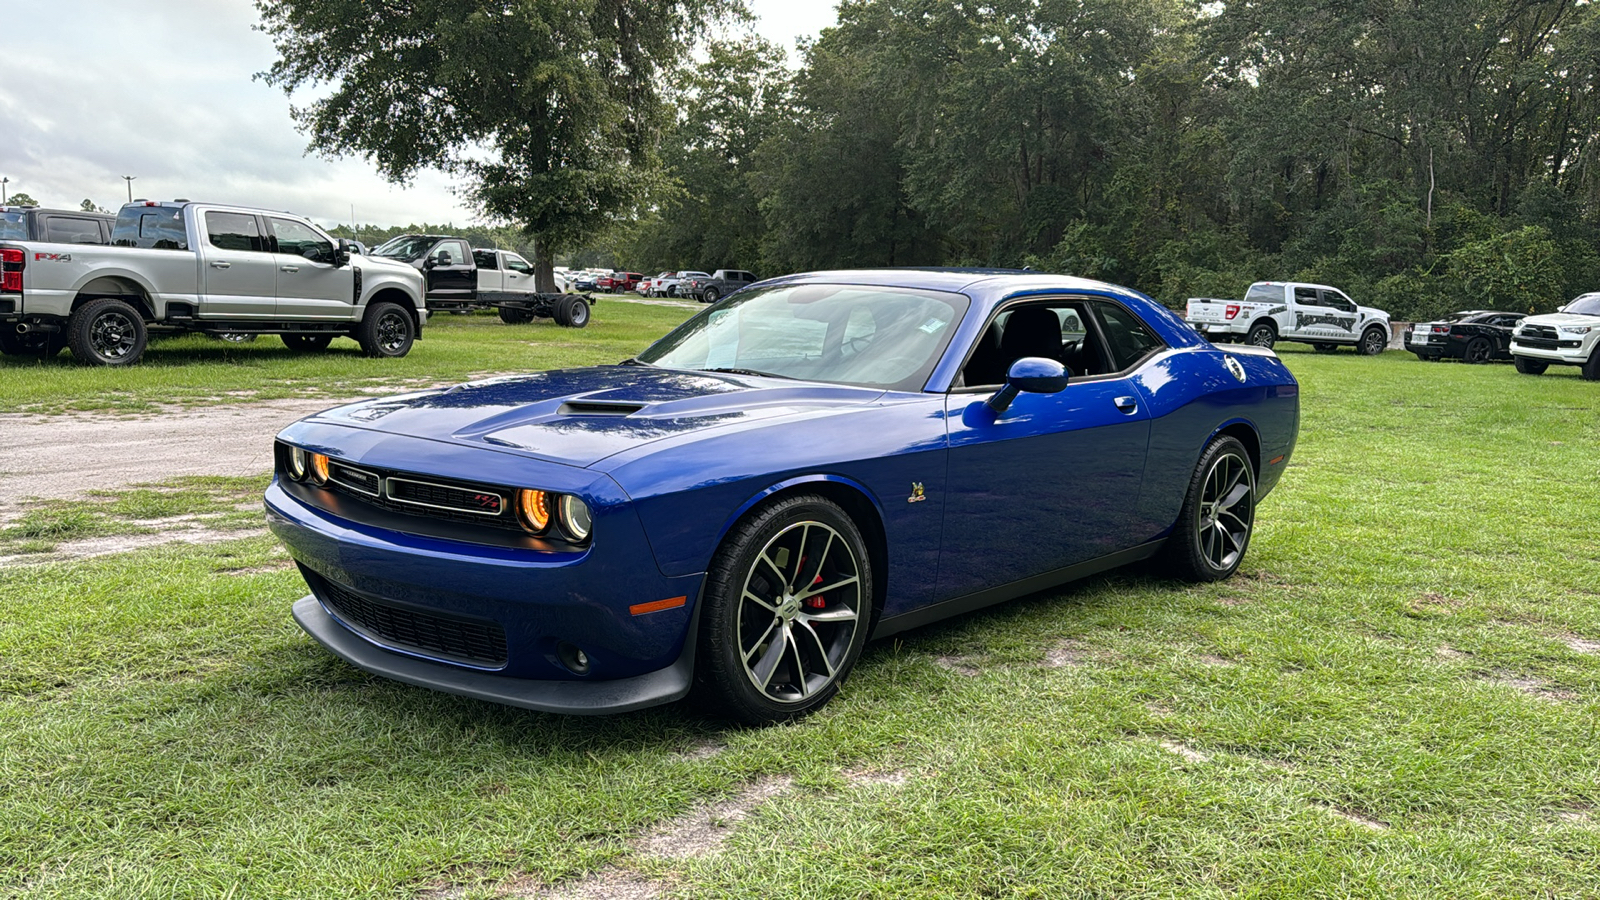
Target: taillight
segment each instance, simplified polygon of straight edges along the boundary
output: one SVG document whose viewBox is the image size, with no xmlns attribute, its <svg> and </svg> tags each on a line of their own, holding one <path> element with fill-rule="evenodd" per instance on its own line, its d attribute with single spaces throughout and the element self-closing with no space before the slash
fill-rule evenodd
<svg viewBox="0 0 1600 900">
<path fill-rule="evenodd" d="M 1242 308 L 1235 304 L 1226 305 L 1225 315 L 1228 320 L 1234 320 Z"/>
<path fill-rule="evenodd" d="M 25 252 L 20 249 L 6 248 L 0 250 L 0 291 L 11 293 L 20 293 L 22 289 L 22 275 L 25 264 Z"/>
</svg>

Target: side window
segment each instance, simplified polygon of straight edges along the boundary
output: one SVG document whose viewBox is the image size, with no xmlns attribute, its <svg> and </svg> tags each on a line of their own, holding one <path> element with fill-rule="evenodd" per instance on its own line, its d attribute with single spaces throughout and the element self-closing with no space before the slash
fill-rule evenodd
<svg viewBox="0 0 1600 900">
<path fill-rule="evenodd" d="M 1127 309 L 1108 303 L 1097 303 L 1097 310 L 1116 372 L 1127 370 L 1164 345 L 1145 323 Z"/>
<path fill-rule="evenodd" d="M 475 265 L 480 269 L 487 270 L 496 270 L 499 268 L 497 255 L 493 250 L 475 249 L 472 252 Z M 510 267 L 508 258 L 508 268 Z"/>
<path fill-rule="evenodd" d="M 1354 312 L 1356 308 L 1355 303 L 1338 291 L 1326 290 L 1321 292 L 1322 298 L 1322 305 L 1346 312 Z"/>
<path fill-rule="evenodd" d="M 265 241 L 259 230 L 256 217 L 252 215 L 214 211 L 209 211 L 204 214 L 210 245 L 224 250 L 261 252 L 265 250 Z"/>
<path fill-rule="evenodd" d="M 468 258 L 466 245 L 458 241 L 444 241 L 435 250 L 436 257 L 440 252 L 448 253 L 449 261 L 446 265 L 455 266 L 465 265 Z"/>
<path fill-rule="evenodd" d="M 118 217 L 112 233 L 113 245 L 156 249 L 188 250 L 188 246 L 185 226 L 181 208 L 141 207 L 134 210 L 124 210 Z"/>
<path fill-rule="evenodd" d="M 526 261 L 518 256 L 508 254 L 506 258 L 506 265 L 508 269 L 524 274 L 532 274 L 532 266 Z"/>
<path fill-rule="evenodd" d="M 333 262 L 333 248 L 332 243 L 303 223 L 271 217 L 270 226 L 277 243 L 277 252 L 288 255 L 299 256 L 311 261 L 329 263 Z"/>
<path fill-rule="evenodd" d="M 46 241 L 54 243 L 91 244 L 101 244 L 99 225 L 96 220 L 69 216 L 49 216 L 46 225 Z"/>
<path fill-rule="evenodd" d="M 1118 370 L 1096 331 L 1089 328 L 1089 300 L 1058 300 L 1014 306 L 1000 312 L 979 339 L 963 369 L 959 384 L 965 387 L 988 387 L 1003 384 L 1011 364 L 1024 357 L 1041 357 L 1061 362 L 1071 377 L 1105 375 Z"/>
<path fill-rule="evenodd" d="M 1317 290 L 1313 288 L 1297 287 L 1294 290 L 1294 299 L 1297 304 L 1312 305 L 1321 305 Z"/>
</svg>

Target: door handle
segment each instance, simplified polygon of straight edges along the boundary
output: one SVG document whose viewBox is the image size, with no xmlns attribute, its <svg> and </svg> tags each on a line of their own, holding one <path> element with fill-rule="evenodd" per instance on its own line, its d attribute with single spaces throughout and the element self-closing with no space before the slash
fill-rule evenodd
<svg viewBox="0 0 1600 900">
<path fill-rule="evenodd" d="M 231 263 L 223 260 L 215 260 L 210 263 L 212 267 L 220 269 L 226 269 L 231 267 Z"/>
<path fill-rule="evenodd" d="M 1131 414 L 1137 411 L 1137 401 L 1135 397 L 1131 396 L 1122 396 L 1114 399 L 1114 405 L 1123 413 Z"/>
<path fill-rule="evenodd" d="M 295 266 L 282 266 L 281 271 L 290 273 L 299 272 L 299 267 Z"/>
</svg>

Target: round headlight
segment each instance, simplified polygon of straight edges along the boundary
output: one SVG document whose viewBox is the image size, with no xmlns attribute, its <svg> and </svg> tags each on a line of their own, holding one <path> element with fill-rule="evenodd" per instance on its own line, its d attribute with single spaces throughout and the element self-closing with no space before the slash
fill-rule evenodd
<svg viewBox="0 0 1600 900">
<path fill-rule="evenodd" d="M 543 491 L 531 489 L 521 489 L 517 496 L 517 512 L 521 523 L 525 529 L 533 533 L 543 532 L 548 527 L 551 515 L 550 504 L 550 495 Z"/>
<path fill-rule="evenodd" d="M 295 481 L 305 481 L 308 469 L 308 454 L 304 449 L 297 447 L 292 447 L 288 461 L 288 475 Z"/>
<path fill-rule="evenodd" d="M 317 453 L 310 453 L 310 479 L 312 483 L 320 486 L 327 483 L 329 476 L 329 459 L 326 455 Z"/>
<path fill-rule="evenodd" d="M 562 495 L 559 505 L 560 525 L 569 537 L 577 541 L 583 541 L 589 538 L 592 525 L 591 512 L 582 500 L 572 495 Z"/>
</svg>

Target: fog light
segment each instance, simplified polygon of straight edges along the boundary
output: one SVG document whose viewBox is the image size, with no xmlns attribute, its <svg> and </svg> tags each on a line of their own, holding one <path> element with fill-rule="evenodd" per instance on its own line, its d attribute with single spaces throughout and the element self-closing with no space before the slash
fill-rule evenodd
<svg viewBox="0 0 1600 900">
<path fill-rule="evenodd" d="M 327 483 L 329 476 L 329 458 L 325 455 L 313 452 L 310 456 L 310 474 L 312 483 L 320 486 Z"/>
<path fill-rule="evenodd" d="M 558 657 L 562 665 L 575 674 L 580 675 L 586 675 L 590 668 L 590 660 L 586 653 L 576 646 L 566 642 L 562 642 L 557 645 Z"/>
</svg>

